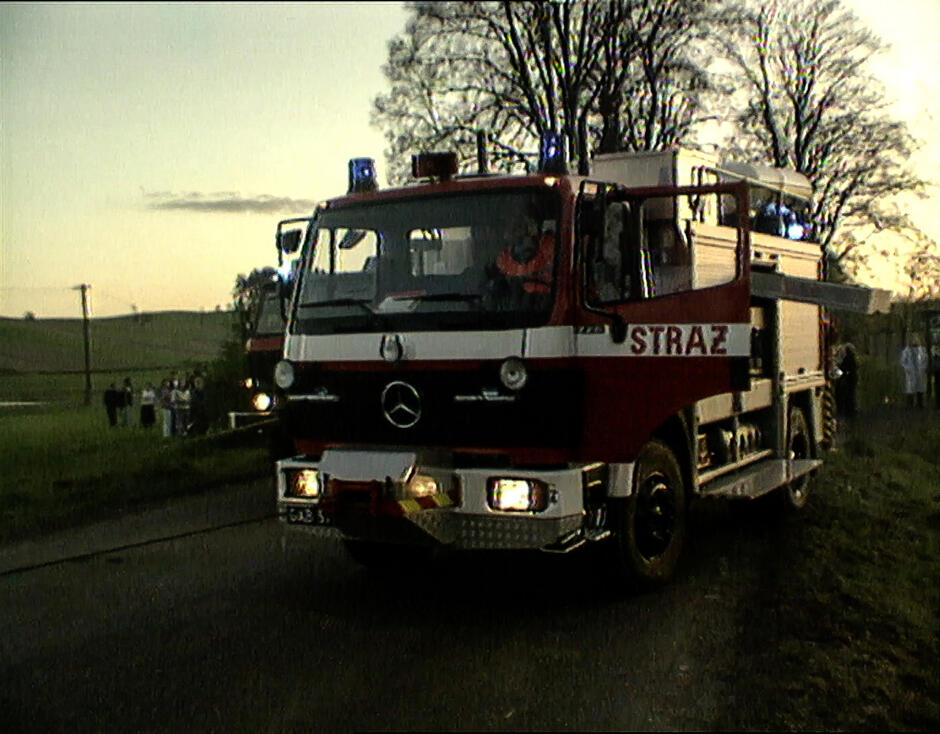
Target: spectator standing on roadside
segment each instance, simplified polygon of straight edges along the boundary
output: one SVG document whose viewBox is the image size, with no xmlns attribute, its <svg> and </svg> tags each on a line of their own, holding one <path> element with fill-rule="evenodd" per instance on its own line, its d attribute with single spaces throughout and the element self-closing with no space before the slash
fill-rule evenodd
<svg viewBox="0 0 940 734">
<path fill-rule="evenodd" d="M 846 418 L 853 418 L 856 414 L 857 370 L 857 359 L 853 343 L 847 343 L 842 348 L 838 364 L 840 373 L 836 383 L 836 397 L 837 411 Z"/>
<path fill-rule="evenodd" d="M 152 383 L 148 382 L 141 393 L 140 423 L 142 427 L 150 429 L 155 422 L 155 406 L 157 398 L 156 391 Z"/>
<path fill-rule="evenodd" d="M 162 381 L 159 396 L 161 410 L 162 426 L 162 434 L 164 438 L 172 437 L 173 433 L 172 387 L 171 379 L 167 378 Z"/>
<path fill-rule="evenodd" d="M 208 418 L 205 400 L 204 379 L 199 372 L 192 379 L 190 411 L 191 418 L 190 425 L 192 434 L 201 435 L 207 432 L 208 426 Z"/>
<path fill-rule="evenodd" d="M 125 425 L 125 415 L 124 410 L 126 402 L 126 394 L 122 387 L 115 387 L 115 404 L 117 421 L 117 425 L 121 426 Z"/>
<path fill-rule="evenodd" d="M 128 426 L 133 425 L 133 414 L 134 392 L 132 383 L 130 377 L 125 377 L 122 390 L 123 398 L 121 402 L 120 421 L 122 426 Z"/>
<path fill-rule="evenodd" d="M 112 382 L 104 393 L 104 403 L 106 410 L 110 427 L 115 427 L 117 424 L 118 406 L 122 396 L 116 387 L 115 383 Z"/>
<path fill-rule="evenodd" d="M 191 390 L 188 381 L 183 381 L 178 383 L 174 386 L 171 399 L 174 415 L 174 435 L 181 436 L 187 435 L 190 418 L 190 412 Z"/>
<path fill-rule="evenodd" d="M 900 362 L 905 378 L 905 391 L 908 407 L 924 408 L 924 398 L 927 387 L 927 370 L 929 361 L 927 351 L 919 334 L 914 334 L 902 351 L 900 357 Z"/>
</svg>

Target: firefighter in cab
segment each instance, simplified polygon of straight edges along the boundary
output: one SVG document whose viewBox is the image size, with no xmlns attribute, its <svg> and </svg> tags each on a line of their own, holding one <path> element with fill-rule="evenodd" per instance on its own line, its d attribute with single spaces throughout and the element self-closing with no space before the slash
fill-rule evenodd
<svg viewBox="0 0 940 734">
<path fill-rule="evenodd" d="M 546 295 L 550 293 L 554 250 L 554 233 L 551 220 L 540 225 L 537 219 L 531 218 L 520 220 L 520 226 L 513 231 L 507 232 L 507 244 L 497 257 L 496 266 L 498 273 L 509 281 L 520 285 L 523 292 L 530 295 Z"/>
</svg>

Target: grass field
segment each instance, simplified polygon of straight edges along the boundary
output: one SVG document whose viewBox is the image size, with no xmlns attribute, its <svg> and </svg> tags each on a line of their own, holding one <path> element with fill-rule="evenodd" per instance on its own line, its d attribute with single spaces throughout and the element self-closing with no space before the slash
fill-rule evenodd
<svg viewBox="0 0 940 734">
<path fill-rule="evenodd" d="M 266 444 L 255 432 L 220 433 L 203 437 L 162 439 L 158 425 L 149 430 L 138 427 L 109 428 L 103 408 L 45 406 L 30 408 L 0 408 L 0 541 L 74 524 L 90 518 L 126 509 L 138 503 L 264 475 L 272 470 Z"/>
<path fill-rule="evenodd" d="M 93 371 L 119 372 L 208 362 L 216 357 L 222 344 L 232 337 L 237 318 L 233 312 L 161 312 L 90 320 L 90 362 Z M 0 373 L 32 373 L 69 372 L 84 373 L 84 355 L 83 326 L 81 319 L 41 319 L 33 320 L 0 318 Z"/>
<path fill-rule="evenodd" d="M 222 346 L 236 335 L 237 316 L 231 312 L 165 312 L 103 319 L 92 319 L 90 324 L 91 362 L 91 404 L 100 408 L 104 391 L 111 382 L 119 384 L 129 376 L 138 392 L 148 381 L 157 385 L 174 371 L 185 375 L 198 367 L 204 369 L 219 357 Z M 0 401 L 35 401 L 80 406 L 84 404 L 86 385 L 82 323 L 81 319 L 49 319 L 33 320 L 0 318 Z"/>
<path fill-rule="evenodd" d="M 743 647 L 749 651 L 746 668 L 736 671 L 738 707 L 729 708 L 719 728 L 777 731 L 931 731 L 940 727 L 940 461 L 940 414 L 933 410 L 911 410 L 890 406 L 862 412 L 858 420 L 844 427 L 842 445 L 829 455 L 813 486 L 810 504 L 803 512 L 779 522 L 771 521 L 763 528 L 778 540 L 767 559 L 759 595 L 748 599 L 740 613 Z"/>
</svg>

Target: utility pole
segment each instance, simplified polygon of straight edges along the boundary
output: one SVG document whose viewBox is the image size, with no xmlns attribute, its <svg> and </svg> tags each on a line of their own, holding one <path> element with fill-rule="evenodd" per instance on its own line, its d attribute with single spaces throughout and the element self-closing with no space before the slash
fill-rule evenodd
<svg viewBox="0 0 940 734">
<path fill-rule="evenodd" d="M 89 316 L 88 299 L 87 291 L 92 287 L 89 284 L 80 284 L 72 289 L 81 291 L 81 302 L 83 321 L 84 351 L 85 373 L 85 393 L 84 404 L 87 406 L 91 404 L 91 398 L 92 390 L 90 366 Z"/>
</svg>

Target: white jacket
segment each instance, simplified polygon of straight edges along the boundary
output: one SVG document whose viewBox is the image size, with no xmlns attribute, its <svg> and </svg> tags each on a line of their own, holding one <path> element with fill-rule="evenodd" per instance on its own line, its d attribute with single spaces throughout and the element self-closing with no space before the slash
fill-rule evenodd
<svg viewBox="0 0 940 734">
<path fill-rule="evenodd" d="M 907 345 L 902 351 L 900 357 L 900 363 L 905 375 L 905 394 L 927 392 L 927 372 L 929 360 L 926 348 L 920 345 Z"/>
</svg>

